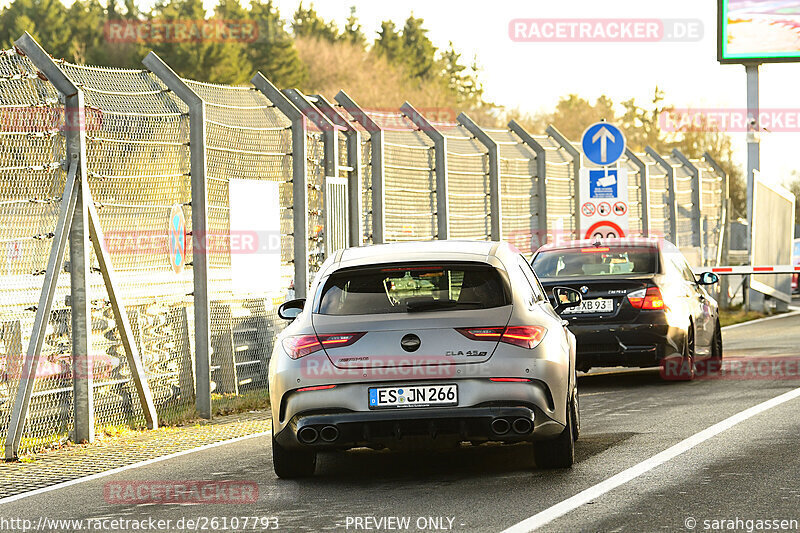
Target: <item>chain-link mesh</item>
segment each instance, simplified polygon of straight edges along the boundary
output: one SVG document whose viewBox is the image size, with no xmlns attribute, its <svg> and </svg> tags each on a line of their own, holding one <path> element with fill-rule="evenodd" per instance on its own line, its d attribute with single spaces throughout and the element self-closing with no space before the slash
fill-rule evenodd
<svg viewBox="0 0 800 533">
<path fill-rule="evenodd" d="M 384 204 L 385 242 L 398 241 L 429 240 L 437 237 L 435 160 L 433 142 L 399 112 L 395 114 L 384 114 L 372 113 L 370 117 L 379 124 L 388 122 L 392 127 L 383 130 L 384 144 Z"/>
<path fill-rule="evenodd" d="M 0 434 L 4 439 L 21 376 L 24 356 L 28 347 L 58 218 L 66 173 L 61 164 L 65 159 L 64 108 L 54 87 L 38 75 L 30 61 L 13 50 L 0 51 L 0 178 L 3 184 L 0 190 L 0 358 Z M 21 449 L 26 451 L 66 439 L 72 429 L 70 315 L 67 301 L 69 274 L 60 273 L 38 366 L 29 415 L 23 434 Z"/>
<path fill-rule="evenodd" d="M 701 197 L 701 210 L 704 251 L 704 261 L 705 265 L 715 264 L 718 254 L 718 249 L 723 221 L 723 176 L 719 174 L 715 168 L 704 159 L 692 160 L 692 162 L 700 171 Z"/>
<path fill-rule="evenodd" d="M 59 64 L 65 73 L 84 93 L 86 109 L 87 173 L 89 185 L 106 238 L 106 247 L 118 276 L 116 289 L 126 308 L 159 416 L 168 419 L 181 415 L 193 404 L 192 341 L 189 325 L 193 312 L 191 269 L 176 274 L 172 269 L 168 244 L 171 212 L 176 205 L 184 211 L 186 220 L 191 221 L 187 108 L 155 76 L 145 70 L 122 70 L 64 63 Z M 96 425 L 144 425 L 143 415 L 103 280 L 94 255 L 89 282 L 92 300 L 92 330 L 91 343 L 95 374 L 94 396 Z"/>
<path fill-rule="evenodd" d="M 499 171 L 501 195 L 501 218 L 502 238 L 512 243 L 524 253 L 529 253 L 536 249 L 541 241 L 538 224 L 539 211 L 538 183 L 536 153 L 519 138 L 516 134 L 509 130 L 493 129 L 483 130 L 498 144 L 499 160 Z"/>
<path fill-rule="evenodd" d="M 687 167 L 676 157 L 672 154 L 663 157 L 674 168 L 675 188 L 675 199 L 677 206 L 677 240 L 676 244 L 681 248 L 688 248 L 693 246 L 693 219 L 695 206 L 693 200 L 693 175 L 691 170 Z"/>
<path fill-rule="evenodd" d="M 213 393 L 224 395 L 266 390 L 268 364 L 275 336 L 284 325 L 276 313 L 277 306 L 285 300 L 293 277 L 293 255 L 291 122 L 259 91 L 252 87 L 224 86 L 184 80 L 190 88 L 204 100 L 206 112 L 206 131 L 205 146 L 207 157 L 206 175 L 208 199 L 207 230 L 210 238 L 207 250 L 209 285 L 211 344 L 211 374 Z M 248 285 L 233 265 L 233 255 L 269 252 L 270 236 L 256 231 L 255 242 L 247 245 L 241 228 L 233 228 L 231 222 L 231 182 L 276 182 L 278 191 L 281 259 L 280 281 L 272 291 L 265 291 L 257 284 Z M 310 209 L 321 209 L 310 202 Z M 276 214 L 265 212 L 265 217 Z"/>
<path fill-rule="evenodd" d="M 628 214 L 629 236 L 642 236 L 644 233 L 642 215 L 642 178 L 640 168 L 631 160 L 627 156 L 623 156 L 618 164 L 618 168 L 627 170 L 628 180 Z"/>
<path fill-rule="evenodd" d="M 85 95 L 88 181 L 106 238 L 106 247 L 118 276 L 117 290 L 127 312 L 160 418 L 180 418 L 194 403 L 193 253 L 206 253 L 211 317 L 211 375 L 215 394 L 240 394 L 249 390 L 266 391 L 268 361 L 276 335 L 283 326 L 274 310 L 289 295 L 294 273 L 292 123 L 261 92 L 251 87 L 233 87 L 183 80 L 204 101 L 205 117 L 203 147 L 190 146 L 189 110 L 155 75 L 145 70 L 123 70 L 56 62 Z M 28 346 L 64 188 L 65 136 L 72 126 L 53 86 L 25 58 L 11 50 L 0 53 L 0 145 L 2 149 L 0 206 L 0 292 L 0 427 L 7 427 L 24 354 Z M 537 154 L 511 130 L 485 130 L 498 143 L 502 236 L 526 252 L 536 249 L 546 230 L 548 242 L 576 237 L 574 164 L 569 152 L 548 134 L 533 136 L 546 152 L 545 175 L 537 176 Z M 400 112 L 369 112 L 371 118 L 383 127 L 385 241 L 424 240 L 438 238 L 434 145 L 428 135 Z M 59 273 L 21 452 L 66 439 L 73 426 L 69 286 L 67 271 Z M 93 257 L 90 284 L 95 411 L 97 426 L 123 424 L 143 426 L 144 419 L 101 274 Z M 487 149 L 461 125 L 435 125 L 446 136 L 451 238 L 488 239 L 490 235 L 489 163 Z M 280 261 L 268 289 L 237 273 L 235 254 L 269 251 L 269 235 L 258 235 L 255 251 L 234 235 L 232 189 L 256 184 L 277 194 L 274 222 L 279 230 Z M 206 156 L 207 230 L 205 250 L 187 249 L 186 268 L 176 274 L 170 249 L 173 214 L 182 211 L 191 235 L 191 150 L 204 148 Z M 323 133 L 307 122 L 306 147 L 308 202 L 308 238 L 310 274 L 315 274 L 326 254 L 324 204 L 325 170 Z M 701 173 L 701 202 L 707 261 L 715 254 L 722 220 L 722 178 L 707 163 L 696 161 Z M 647 166 L 650 234 L 671 237 L 668 174 L 651 156 L 639 155 Z M 360 133 L 363 238 L 367 245 L 373 241 L 372 166 L 373 134 L 340 106 L 336 108 Z M 692 174 L 675 157 L 665 156 L 676 173 L 677 242 L 686 247 L 692 240 Z M 631 234 L 642 233 L 642 178 L 636 165 L 624 158 L 619 165 L 629 170 L 629 213 Z M 336 135 L 340 178 L 348 176 L 348 137 L 340 130 Z M 539 205 L 547 204 L 546 227 L 540 227 Z M 545 198 L 539 198 L 539 179 L 544 179 Z M 259 206 L 253 216 L 268 217 Z"/>
<path fill-rule="evenodd" d="M 647 165 L 648 173 L 647 183 L 648 191 L 650 235 L 655 237 L 659 237 L 672 240 L 675 238 L 670 233 L 671 216 L 670 212 L 669 189 L 670 186 L 667 171 L 652 157 L 646 153 L 638 153 L 637 156 Z"/>
<path fill-rule="evenodd" d="M 435 127 L 445 136 L 447 143 L 447 169 L 450 230 L 450 238 L 459 239 L 490 240 L 491 236 L 491 209 L 488 150 L 462 125 L 448 124 L 436 124 Z"/>
<path fill-rule="evenodd" d="M 554 139 L 547 135 L 534 135 L 534 139 L 546 150 L 545 157 L 546 165 L 545 182 L 546 186 L 545 199 L 547 207 L 547 242 L 553 242 L 557 239 L 562 241 L 577 238 L 574 209 L 575 201 L 574 163 L 569 153 Z"/>
</svg>

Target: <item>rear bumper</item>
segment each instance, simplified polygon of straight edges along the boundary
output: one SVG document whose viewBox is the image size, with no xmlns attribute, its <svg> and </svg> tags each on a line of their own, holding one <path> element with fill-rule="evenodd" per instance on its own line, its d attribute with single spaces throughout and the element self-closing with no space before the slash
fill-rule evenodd
<svg viewBox="0 0 800 533">
<path fill-rule="evenodd" d="M 275 437 L 278 443 L 287 448 L 342 449 L 365 446 L 379 447 L 400 444 L 404 441 L 421 437 L 432 442 L 485 441 L 516 442 L 552 438 L 563 432 L 564 426 L 553 420 L 535 405 L 517 405 L 503 406 L 494 405 L 458 408 L 397 409 L 365 412 L 301 413 L 294 416 Z"/>
<path fill-rule="evenodd" d="M 660 366 L 662 359 L 682 356 L 682 348 L 686 332 L 682 329 L 666 324 L 589 324 L 569 326 L 577 340 L 576 365 L 578 369 L 594 366 L 616 366 L 647 367 Z"/>
</svg>

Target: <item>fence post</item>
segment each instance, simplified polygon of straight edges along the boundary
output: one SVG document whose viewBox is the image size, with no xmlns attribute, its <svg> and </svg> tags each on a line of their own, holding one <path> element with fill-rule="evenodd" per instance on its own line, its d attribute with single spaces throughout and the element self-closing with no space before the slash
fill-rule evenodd
<svg viewBox="0 0 800 533">
<path fill-rule="evenodd" d="M 702 185 L 701 172 L 685 155 L 676 148 L 672 149 L 672 155 L 678 159 L 689 171 L 692 175 L 692 202 L 693 206 L 692 213 L 692 245 L 700 247 L 701 253 L 701 258 L 706 257 L 703 248 L 705 244 L 702 235 L 701 215 L 702 213 L 702 193 L 701 189 Z"/>
<path fill-rule="evenodd" d="M 293 103 L 262 74 L 258 72 L 250 82 L 267 97 L 292 123 L 292 155 L 293 169 L 292 173 L 293 193 L 293 225 L 295 288 L 295 298 L 305 298 L 307 293 L 309 280 L 308 255 L 308 198 L 307 183 L 306 124 L 304 115 Z"/>
<path fill-rule="evenodd" d="M 502 212 L 501 187 L 499 169 L 499 145 L 486 132 L 464 113 L 460 113 L 456 120 L 469 131 L 488 151 L 489 177 L 490 208 L 491 240 L 498 241 L 502 239 Z"/>
<path fill-rule="evenodd" d="M 424 133 L 434 144 L 437 209 L 437 239 L 449 239 L 449 205 L 447 163 L 447 138 L 440 132 L 408 102 L 404 102 L 400 109 L 406 117 Z"/>
<path fill-rule="evenodd" d="M 640 193 L 642 233 L 644 237 L 649 237 L 650 233 L 649 212 L 648 168 L 648 166 L 632 151 L 626 147 L 625 156 L 639 169 L 640 183 Z"/>
<path fill-rule="evenodd" d="M 372 244 L 381 244 L 385 242 L 385 194 L 384 171 L 384 144 L 382 128 L 363 110 L 359 107 L 353 99 L 341 89 L 334 98 L 348 113 L 370 133 L 371 156 L 370 167 L 372 210 Z"/>
<path fill-rule="evenodd" d="M 721 200 L 720 205 L 719 222 L 720 226 L 717 247 L 717 256 L 715 259 L 715 266 L 729 265 L 730 227 L 730 220 L 731 206 L 729 194 L 729 185 L 727 173 L 722 168 L 708 152 L 704 152 L 703 158 L 714 170 L 721 178 Z M 720 303 L 723 308 L 730 308 L 729 289 L 729 276 L 721 276 L 719 287 Z"/>
<path fill-rule="evenodd" d="M 349 123 L 333 106 L 330 102 L 321 95 L 313 95 L 313 102 L 320 111 L 334 124 L 344 130 L 347 139 L 348 187 L 349 221 L 349 246 L 361 246 L 363 242 L 362 211 L 363 209 L 361 175 L 361 137 L 360 132 Z"/>
<path fill-rule="evenodd" d="M 645 149 L 646 153 L 656 161 L 665 171 L 667 175 L 668 199 L 670 218 L 670 239 L 676 247 L 679 246 L 677 235 L 677 215 L 676 190 L 675 177 L 674 168 L 651 147 L 647 146 Z"/>
<path fill-rule="evenodd" d="M 521 139 L 523 143 L 530 147 L 536 153 L 537 175 L 537 191 L 539 200 L 537 225 L 541 241 L 537 244 L 541 245 L 547 243 L 547 215 L 546 192 L 546 151 L 542 145 L 537 141 L 519 124 L 513 120 L 508 123 L 509 129 L 513 132 Z"/>
<path fill-rule="evenodd" d="M 189 107 L 190 166 L 191 180 L 193 294 L 194 301 L 196 409 L 199 416 L 207 419 L 211 419 L 211 373 L 210 369 L 211 349 L 210 306 L 208 290 L 207 223 L 206 144 L 206 112 L 204 100 L 194 91 L 154 52 L 150 52 L 141 62 Z"/>
<path fill-rule="evenodd" d="M 580 226 L 580 184 L 581 156 L 580 152 L 565 138 L 555 126 L 549 125 L 546 129 L 546 133 L 556 141 L 570 156 L 573 162 L 574 201 L 574 225 L 577 239 L 580 239 L 582 234 Z"/>
</svg>

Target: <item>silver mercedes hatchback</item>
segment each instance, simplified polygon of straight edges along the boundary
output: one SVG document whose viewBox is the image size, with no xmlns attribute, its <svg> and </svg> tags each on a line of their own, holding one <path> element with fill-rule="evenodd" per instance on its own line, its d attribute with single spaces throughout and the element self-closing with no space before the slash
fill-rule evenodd
<svg viewBox="0 0 800 533">
<path fill-rule="evenodd" d="M 278 477 L 289 478 L 313 475 L 318 451 L 327 449 L 372 448 L 471 444 L 489 442 L 534 442 L 533 454 L 539 468 L 571 467 L 574 459 L 574 443 L 580 430 L 575 365 L 575 340 L 557 313 L 558 308 L 580 304 L 580 294 L 573 289 L 555 287 L 557 307 L 554 311 L 529 263 L 512 245 L 501 242 L 451 240 L 401 243 L 346 249 L 333 254 L 321 267 L 309 289 L 309 300 L 293 300 L 280 305 L 279 316 L 292 322 L 278 337 L 270 363 L 269 379 L 273 426 L 273 465 Z"/>
</svg>

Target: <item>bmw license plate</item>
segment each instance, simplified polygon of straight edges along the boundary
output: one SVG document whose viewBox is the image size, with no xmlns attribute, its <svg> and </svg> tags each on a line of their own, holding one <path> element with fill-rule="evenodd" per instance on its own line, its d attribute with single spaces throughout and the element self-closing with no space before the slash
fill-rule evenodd
<svg viewBox="0 0 800 533">
<path fill-rule="evenodd" d="M 614 308 L 613 301 L 612 299 L 590 299 L 588 300 L 583 300 L 580 306 L 565 309 L 561 314 L 576 313 L 594 313 L 613 312 Z"/>
<path fill-rule="evenodd" d="M 457 384 L 429 385 L 369 388 L 369 409 L 394 408 L 404 408 L 458 405 Z"/>
</svg>

